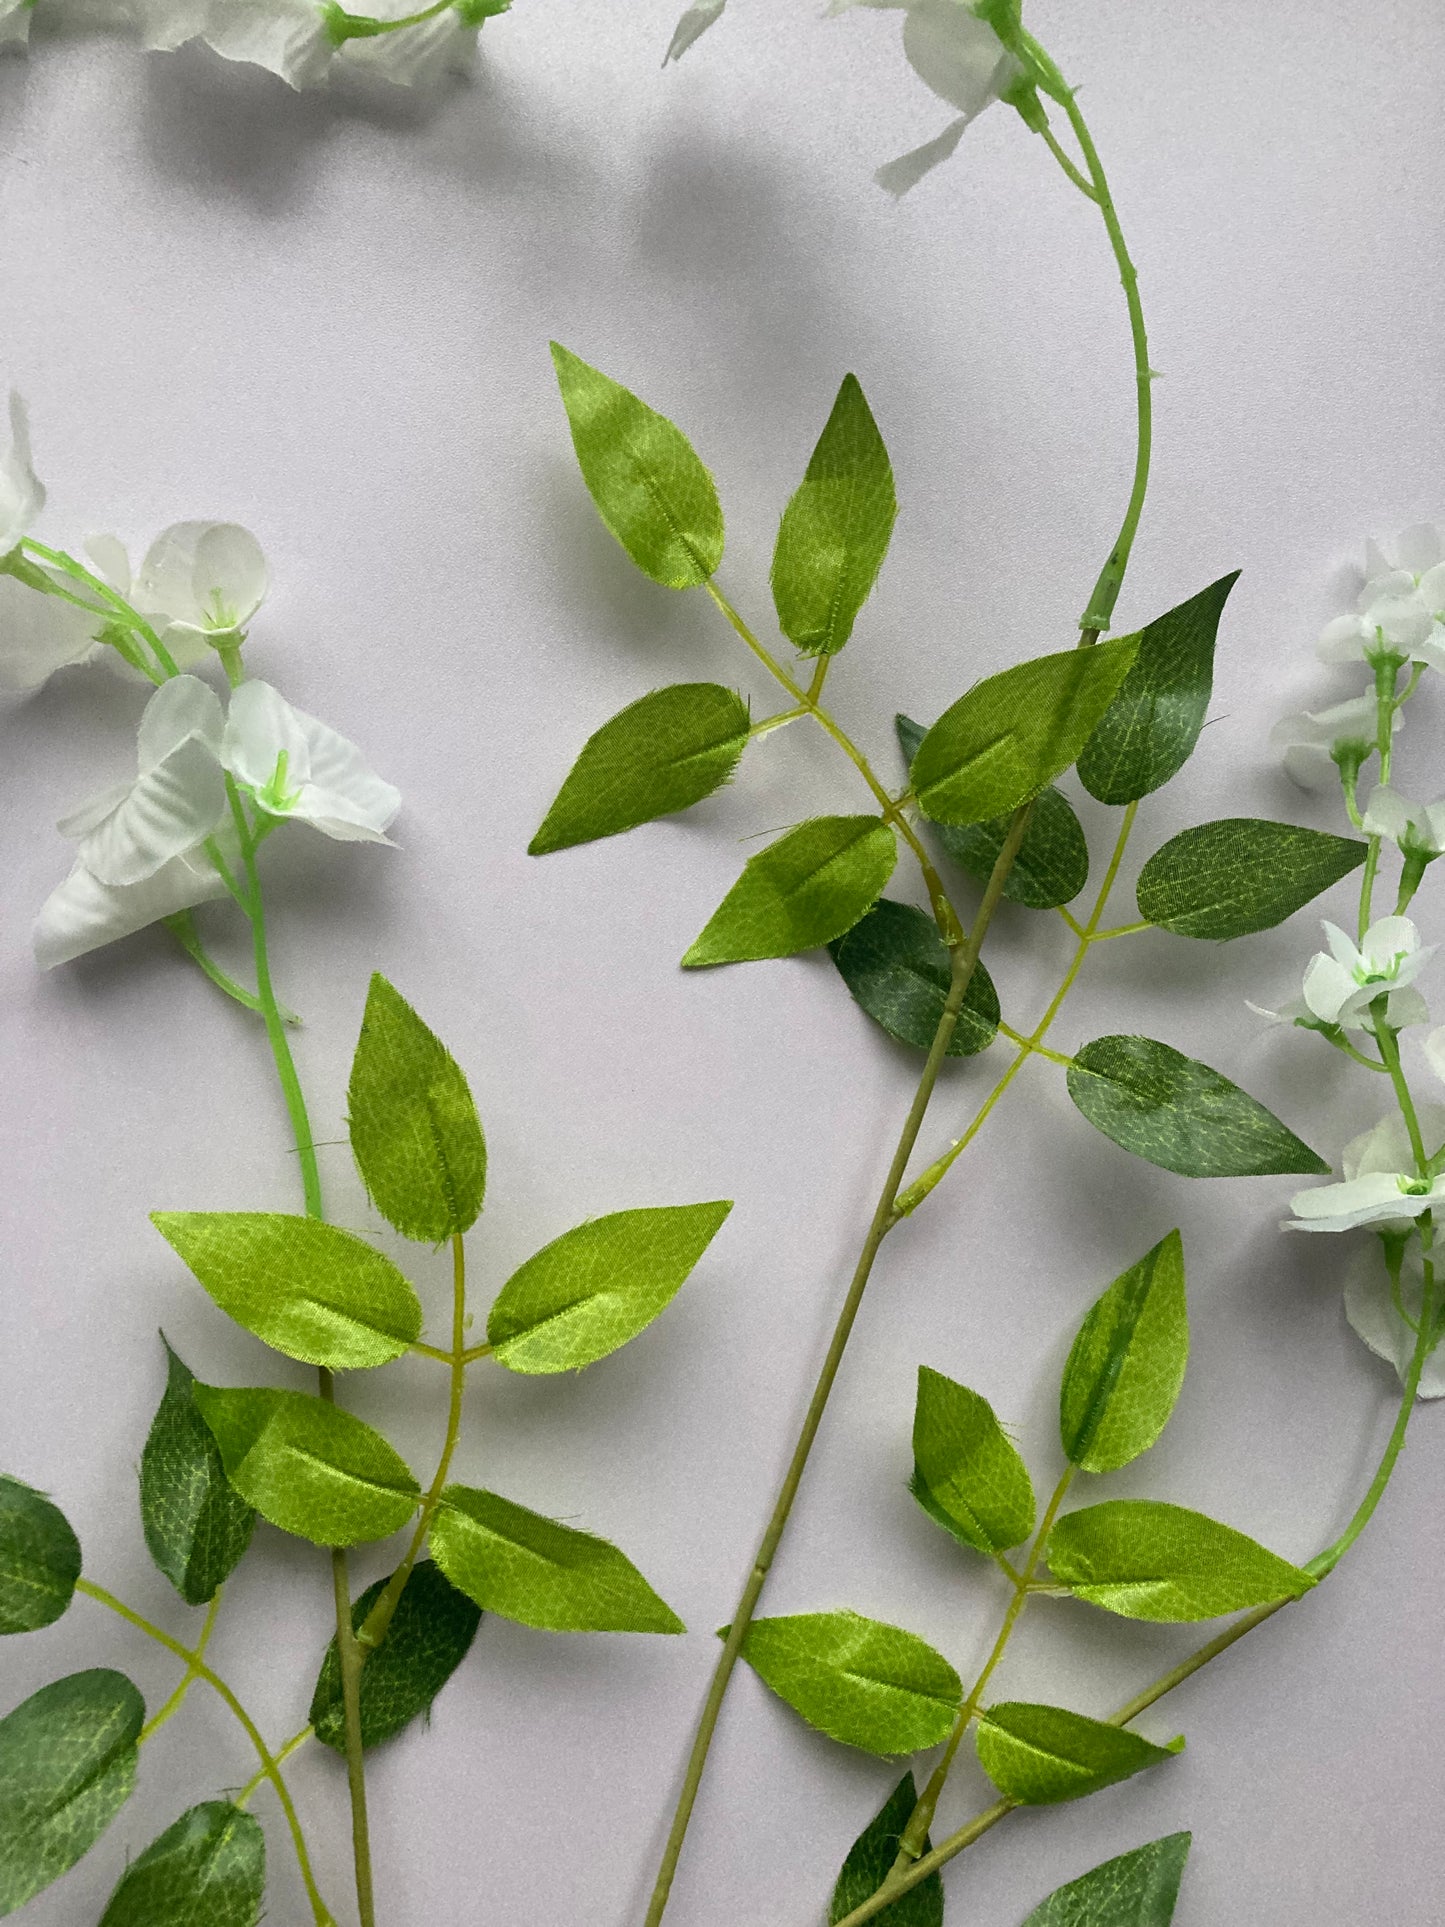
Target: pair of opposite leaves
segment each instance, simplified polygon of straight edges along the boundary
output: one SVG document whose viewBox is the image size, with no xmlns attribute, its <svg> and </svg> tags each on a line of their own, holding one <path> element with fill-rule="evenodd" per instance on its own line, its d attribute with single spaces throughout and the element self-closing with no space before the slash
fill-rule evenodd
<svg viewBox="0 0 1445 1927">
<path fill-rule="evenodd" d="M 1315 1580 L 1246 1535 L 1187 1508 L 1147 1500 L 1115 1500 L 1069 1512 L 1055 1523 L 1043 1552 L 1053 1582 L 1082 1600 L 1127 1618 L 1168 1623 L 1195 1622 L 1304 1593 Z M 948 1738 L 964 1693 L 950 1661 L 911 1632 L 843 1610 L 759 1621 L 750 1630 L 743 1653 L 770 1688 L 829 1737 L 884 1755 L 915 1751 Z M 1098 1475 L 1122 1468 L 1154 1444 L 1172 1413 L 1187 1363 L 1188 1335 L 1182 1246 L 1175 1231 L 1113 1282 L 1084 1319 L 1065 1366 L 1060 1393 L 1060 1433 L 1066 1459 L 1076 1469 Z M 919 1373 L 912 1489 L 923 1510 L 962 1544 L 998 1559 L 1034 1533 L 1037 1503 L 1028 1470 L 985 1398 L 925 1366 Z M 1114 1725 L 1056 1707 L 1009 1701 L 981 1712 L 975 1738 L 980 1762 L 1006 1796 L 1024 1805 L 1078 1798 L 1161 1761 L 1183 1744 L 1160 1748 Z"/>
</svg>

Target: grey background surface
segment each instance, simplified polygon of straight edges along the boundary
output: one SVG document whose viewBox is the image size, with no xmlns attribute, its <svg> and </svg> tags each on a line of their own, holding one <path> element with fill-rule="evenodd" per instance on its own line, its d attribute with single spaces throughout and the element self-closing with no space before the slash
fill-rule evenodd
<svg viewBox="0 0 1445 1927">
<path fill-rule="evenodd" d="M 679 70 L 657 71 L 676 0 L 526 0 L 487 32 L 482 78 L 429 104 L 358 90 L 306 97 L 211 59 L 52 36 L 0 72 L 0 372 L 30 396 L 52 541 L 113 528 L 137 549 L 173 518 L 234 516 L 259 532 L 276 582 L 249 649 L 253 667 L 355 738 L 407 796 L 396 851 L 338 850 L 299 830 L 273 847 L 275 956 L 321 1138 L 342 1139 L 344 1082 L 369 970 L 381 966 L 453 1045 L 477 1089 L 493 1154 L 489 1210 L 472 1244 L 480 1305 L 523 1255 L 589 1213 L 723 1194 L 738 1210 L 676 1305 L 638 1344 L 571 1382 L 474 1375 L 460 1474 L 618 1539 L 694 1629 L 678 1641 L 545 1637 L 490 1619 L 432 1720 L 373 1759 L 374 1834 L 386 1923 L 636 1923 L 693 1717 L 912 1086 L 914 1066 L 850 1005 L 824 958 L 689 975 L 674 966 L 761 832 L 862 798 L 849 769 L 796 727 L 762 743 L 731 790 L 684 818 L 537 863 L 525 843 L 586 733 L 648 687 L 710 675 L 770 698 L 709 607 L 642 582 L 599 527 L 575 472 L 545 353 L 555 334 L 679 418 L 718 474 L 730 522 L 724 581 L 761 621 L 773 529 L 845 368 L 858 372 L 888 437 L 903 505 L 890 563 L 831 685 L 838 709 L 888 768 L 895 708 L 929 718 L 980 673 L 1067 643 L 1127 492 L 1132 400 L 1125 316 L 1097 218 L 1009 114 L 990 112 L 947 168 L 895 208 L 869 174 L 948 118 L 904 65 L 890 13 L 821 24 L 809 4 L 741 0 Z M 1242 811 L 1335 825 L 1277 773 L 1265 739 L 1277 713 L 1353 692 L 1309 652 L 1361 539 L 1443 513 L 1438 18 L 1429 0 L 1046 4 L 1035 24 L 1084 94 L 1139 264 L 1160 372 L 1155 486 L 1119 621 L 1132 625 L 1239 566 L 1202 753 L 1141 815 L 1140 855 L 1185 823 Z M 1085 1303 L 1173 1223 L 1189 1253 L 1195 1351 L 1166 1439 L 1110 1488 L 1198 1505 L 1303 1558 L 1341 1527 L 1389 1427 L 1394 1381 L 1351 1337 L 1339 1308 L 1348 1242 L 1280 1237 L 1289 1179 L 1190 1185 L 1128 1160 L 1080 1122 L 1053 1070 L 1033 1066 L 939 1198 L 887 1247 L 766 1604 L 774 1613 L 844 1604 L 907 1624 L 976 1667 L 1003 1600 L 906 1497 L 914 1371 L 924 1360 L 987 1392 L 1050 1480 L 1056 1376 Z M 295 1381 L 205 1302 L 145 1223 L 150 1207 L 294 1207 L 298 1180 L 261 1035 L 155 933 L 43 979 L 28 958 L 28 922 L 68 861 L 53 818 L 128 766 L 140 697 L 97 670 L 4 708 L 0 940 L 5 1328 L 0 1459 L 57 1494 L 83 1537 L 88 1570 L 178 1630 L 187 1618 L 140 1544 L 133 1469 L 162 1382 L 157 1326 L 220 1382 Z M 1339 1577 L 1144 1720 L 1152 1737 L 1188 1732 L 1183 1759 L 1083 1805 L 1010 1821 L 949 1874 L 957 1917 L 1011 1927 L 1057 1882 L 1168 1829 L 1196 1830 L 1179 1927 L 1441 1921 L 1440 1413 L 1425 1410 L 1388 1504 Z M 894 1773 L 811 1734 L 744 1672 L 730 1698 L 670 1919 L 805 1927 Z M 1305 1038 L 1263 1031 L 1242 1004 L 1290 995 L 1315 936 L 1310 919 L 1220 950 L 1154 935 L 1100 953 L 1056 1033 L 1064 1048 L 1120 1027 L 1164 1036 L 1236 1077 L 1329 1153 L 1376 1115 L 1377 1092 Z M 273 1737 L 300 1725 L 329 1612 L 323 1560 L 266 1529 L 232 1585 L 213 1653 Z M 201 1690 L 145 1756 L 141 1791 L 97 1853 L 25 1916 L 46 1927 L 94 1920 L 121 1864 L 190 1801 L 250 1776 L 244 1740 Z M 1188 1648 L 1193 1636 L 1045 1603 L 1027 1621 L 998 1687 L 1102 1712 Z M 84 1603 L 53 1629 L 4 1648 L 3 1703 L 87 1662 L 123 1665 L 158 1705 L 174 1665 Z M 347 1385 L 346 1398 L 424 1465 L 441 1437 L 441 1376 L 420 1360 Z M 1006 910 L 990 947 L 1007 1015 L 1032 1022 L 1068 954 L 1061 924 Z M 294 1770 L 326 1891 L 345 1914 L 344 1790 L 336 1762 L 302 1755 Z M 995 1067 L 950 1067 L 924 1142 L 946 1143 Z M 1435 793 L 1436 688 L 1421 696 L 1403 780 Z M 290 1853 L 266 1795 L 277 1922 L 304 1917 Z M 334 1214 L 371 1224 L 343 1143 L 322 1152 Z M 985 1787 L 961 1767 L 942 1816 L 956 1825 Z M 408 1257 L 439 1316 L 440 1265 Z"/>
</svg>

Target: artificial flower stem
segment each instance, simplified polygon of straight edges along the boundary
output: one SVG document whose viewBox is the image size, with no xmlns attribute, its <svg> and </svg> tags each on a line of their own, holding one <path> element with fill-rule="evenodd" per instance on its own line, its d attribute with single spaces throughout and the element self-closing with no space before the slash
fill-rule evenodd
<svg viewBox="0 0 1445 1927">
<path fill-rule="evenodd" d="M 1392 763 L 1392 743 L 1395 711 L 1398 706 L 1395 697 L 1399 666 L 1393 659 L 1387 658 L 1375 664 L 1376 702 L 1376 748 L 1380 761 L 1379 783 L 1383 787 L 1389 785 Z M 1362 943 L 1372 921 L 1373 892 L 1383 840 L 1379 833 L 1369 837 L 1362 877 L 1359 914 L 1359 939 Z"/>
<path fill-rule="evenodd" d="M 189 910 L 161 919 L 187 953 L 210 980 L 226 995 L 253 1013 L 262 1013 L 261 999 L 232 979 L 208 953 L 200 939 Z M 284 1023 L 294 1027 L 301 1024 L 300 1016 L 279 1006 Z"/>
<path fill-rule="evenodd" d="M 467 1367 L 466 1328 L 466 1277 L 464 1237 L 458 1232 L 452 1236 L 453 1276 L 453 1314 L 449 1411 L 444 1443 L 432 1483 L 424 1499 L 409 1548 L 355 1636 L 364 1656 L 375 1650 L 383 1641 L 401 1597 L 422 1550 L 444 1490 L 460 1436 Z"/>
<path fill-rule="evenodd" d="M 280 1767 L 296 1752 L 314 1736 L 314 1728 L 309 1724 L 290 1737 L 282 1746 L 274 1751 L 273 1758 L 275 1765 Z M 260 1768 L 242 1790 L 232 1796 L 232 1805 L 244 1809 L 268 1777 L 265 1768 Z"/>
<path fill-rule="evenodd" d="M 58 568 L 86 586 L 132 629 L 142 637 L 153 651 L 163 679 L 171 679 L 180 674 L 179 668 L 153 625 L 110 585 L 66 552 L 55 550 L 28 538 L 23 546 L 51 565 Z M 149 675 L 149 670 L 143 662 L 139 666 Z"/>
<path fill-rule="evenodd" d="M 197 1663 L 204 1659 L 220 1606 L 222 1589 L 218 1588 L 209 1603 L 202 1629 L 184 1675 L 170 1696 L 142 1728 L 138 1744 L 143 1746 L 179 1711 L 187 1696 L 190 1687 L 197 1677 Z"/>
<path fill-rule="evenodd" d="M 1096 204 L 1100 204 L 1100 196 L 1095 186 L 1080 169 L 1058 141 L 1051 128 L 1046 121 L 1038 130 L 1049 150 L 1067 177 L 1088 199 Z"/>
<path fill-rule="evenodd" d="M 1390 1076 L 1406 1127 L 1416 1164 L 1416 1175 L 1422 1182 L 1429 1179 L 1429 1156 L 1425 1149 L 1422 1129 L 1408 1081 L 1402 1065 L 1397 1034 L 1386 1021 L 1387 998 L 1379 998 L 1372 1006 L 1375 1035 L 1383 1063 Z"/>
<path fill-rule="evenodd" d="M 229 1685 L 208 1664 L 199 1650 L 189 1648 L 128 1606 L 104 1588 L 82 1577 L 77 1583 L 76 1590 L 111 1611 L 192 1667 L 196 1675 L 217 1693 L 245 1731 L 261 1763 L 262 1776 L 274 1786 L 289 1828 L 302 1879 L 317 1927 L 338 1927 L 317 1888 L 301 1824 L 277 1760 L 268 1749 L 262 1734 Z"/>
</svg>

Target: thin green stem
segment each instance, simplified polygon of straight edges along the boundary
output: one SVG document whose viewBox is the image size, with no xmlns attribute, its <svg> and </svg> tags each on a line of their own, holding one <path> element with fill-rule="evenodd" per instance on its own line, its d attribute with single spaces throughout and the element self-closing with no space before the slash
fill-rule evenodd
<svg viewBox="0 0 1445 1927">
<path fill-rule="evenodd" d="M 289 1829 L 301 1875 L 317 1927 L 338 1927 L 317 1888 L 301 1824 L 276 1758 L 269 1751 L 262 1734 L 230 1686 L 206 1662 L 200 1650 L 189 1648 L 128 1606 L 103 1587 L 81 1577 L 75 1589 L 111 1611 L 182 1660 L 222 1699 L 246 1733 L 259 1759 L 263 1776 L 274 1787 Z"/>
<path fill-rule="evenodd" d="M 186 952 L 209 979 L 226 995 L 251 1012 L 262 1014 L 262 1004 L 259 997 L 248 991 L 227 973 L 207 952 L 199 936 L 190 911 L 183 911 L 162 920 Z M 278 1006 L 283 1021 L 293 1027 L 299 1026 L 302 1020 L 295 1013 Z"/>
<path fill-rule="evenodd" d="M 1145 932 L 1157 927 L 1145 918 L 1136 921 L 1093 933 L 1093 940 L 1099 942 L 1108 941 Z"/>
<path fill-rule="evenodd" d="M 752 725 L 749 731 L 750 739 L 757 740 L 807 715 L 809 710 L 802 706 L 796 706 L 788 710 L 763 719 Z"/>
<path fill-rule="evenodd" d="M 144 1746 L 179 1710 L 187 1696 L 190 1686 L 198 1676 L 196 1664 L 203 1659 L 209 1643 L 219 1609 L 222 1593 L 219 1587 L 210 1601 L 200 1634 L 194 1649 L 194 1657 L 187 1665 L 186 1672 L 166 1702 L 145 1724 L 140 1734 L 139 1745 Z"/>
<path fill-rule="evenodd" d="M 1049 125 L 1046 123 L 1038 130 L 1049 150 L 1069 180 L 1092 202 L 1098 205 L 1100 201 L 1099 193 L 1088 177 L 1082 172 L 1057 139 Z"/>
<path fill-rule="evenodd" d="M 1382 787 L 1390 782 L 1395 712 L 1398 706 L 1395 695 L 1398 679 L 1398 666 L 1393 659 L 1388 658 L 1375 663 L 1376 725 L 1376 750 L 1380 760 L 1379 781 Z M 1358 928 L 1359 937 L 1362 942 L 1372 920 L 1373 892 L 1384 838 L 1377 834 L 1369 837 L 1362 875 Z"/>
<path fill-rule="evenodd" d="M 274 1761 L 278 1767 L 284 1765 L 287 1760 L 314 1736 L 314 1728 L 309 1724 L 290 1737 L 283 1745 L 274 1752 Z M 232 1797 L 232 1804 L 244 1809 L 267 1778 L 267 1772 L 262 1767 L 241 1790 Z"/>
<path fill-rule="evenodd" d="M 1429 1155 L 1425 1148 L 1421 1124 L 1401 1059 L 1397 1035 L 1386 1020 L 1388 998 L 1381 997 L 1371 1006 L 1376 1039 L 1384 1065 L 1389 1074 L 1405 1123 L 1416 1165 L 1416 1177 L 1422 1181 L 1429 1179 Z"/>
<path fill-rule="evenodd" d="M 178 666 L 153 625 L 107 582 L 66 552 L 52 549 L 27 537 L 23 547 L 86 586 L 124 626 L 142 637 L 153 652 L 163 680 L 173 678 L 180 673 Z M 143 661 L 137 664 L 145 673 L 150 674 L 148 666 Z"/>
</svg>

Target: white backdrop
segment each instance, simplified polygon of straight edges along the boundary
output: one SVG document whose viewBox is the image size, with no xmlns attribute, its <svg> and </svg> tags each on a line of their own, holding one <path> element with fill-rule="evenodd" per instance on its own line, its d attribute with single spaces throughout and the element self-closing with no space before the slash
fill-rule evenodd
<svg viewBox="0 0 1445 1927">
<path fill-rule="evenodd" d="M 895 708 L 929 719 L 981 672 L 1066 644 L 1120 514 L 1132 451 L 1128 332 L 1098 219 L 1007 112 L 987 115 L 950 165 L 895 208 L 869 174 L 948 118 L 904 66 L 889 13 L 822 24 L 805 0 L 740 0 L 678 70 L 658 71 L 678 0 L 521 0 L 486 32 L 482 78 L 429 104 L 371 91 L 304 96 L 210 58 L 55 37 L 0 70 L 0 373 L 29 394 L 53 541 L 112 527 L 135 546 L 180 516 L 233 516 L 259 532 L 276 574 L 250 660 L 358 741 L 407 796 L 396 851 L 338 851 L 300 830 L 272 861 L 277 963 L 321 1137 L 335 1141 L 368 971 L 381 966 L 453 1046 L 476 1086 L 493 1155 L 489 1210 L 473 1241 L 481 1304 L 522 1256 L 586 1214 L 729 1195 L 736 1213 L 671 1312 L 625 1353 L 570 1382 L 475 1374 L 459 1475 L 617 1538 L 694 1629 L 681 1640 L 546 1637 L 490 1619 L 432 1719 L 375 1756 L 370 1778 L 384 1922 L 619 1927 L 638 1921 L 694 1714 L 911 1089 L 915 1067 L 850 1004 L 824 958 L 686 975 L 674 966 L 762 831 L 860 798 L 849 772 L 794 727 L 753 750 L 735 787 L 685 818 L 538 862 L 524 846 L 586 733 L 661 681 L 710 676 L 768 695 L 707 605 L 643 582 L 600 528 L 576 474 L 545 351 L 554 334 L 680 419 L 718 474 L 730 523 L 724 581 L 761 618 L 773 528 L 846 368 L 860 375 L 891 447 L 903 511 L 883 580 L 831 685 L 841 712 L 888 767 Z M 1038 1 L 1035 25 L 1084 95 L 1139 263 L 1161 381 L 1155 485 L 1119 622 L 1140 622 L 1237 566 L 1210 726 L 1188 771 L 1144 810 L 1141 855 L 1185 822 L 1248 811 L 1334 825 L 1275 771 L 1265 738 L 1277 713 L 1350 693 L 1309 651 L 1359 539 L 1442 514 L 1439 217 L 1445 178 L 1431 0 L 1133 0 L 1125 7 Z M 1395 1383 L 1343 1324 L 1344 1242 L 1278 1235 L 1289 1179 L 1187 1184 L 1129 1160 L 1082 1124 L 1049 1066 L 1033 1066 L 948 1187 L 888 1245 L 766 1603 L 774 1613 L 844 1604 L 907 1624 L 976 1667 L 1002 1602 L 904 1491 L 915 1367 L 925 1360 L 987 1393 L 1050 1479 L 1056 1375 L 1086 1302 L 1174 1222 L 1190 1259 L 1194 1362 L 1166 1439 L 1114 1488 L 1200 1506 L 1303 1558 L 1346 1519 L 1388 1428 Z M 155 933 L 42 980 L 28 958 L 28 922 L 68 860 L 52 819 L 127 766 L 140 698 L 97 670 L 3 709 L 4 1346 L 0 1462 L 54 1492 L 82 1534 L 88 1571 L 179 1630 L 187 1618 L 140 1542 L 133 1470 L 162 1383 L 158 1325 L 202 1373 L 236 1384 L 282 1371 L 203 1300 L 145 1222 L 150 1207 L 295 1207 L 297 1175 L 261 1034 Z M 1081 1805 L 1009 1821 L 949 1873 L 959 1918 L 1011 1927 L 1055 1884 L 1166 1830 L 1196 1830 L 1179 1925 L 1439 1919 L 1440 1413 L 1425 1409 L 1387 1505 L 1339 1577 L 1180 1692 L 1143 1727 L 1190 1737 L 1182 1760 Z M 807 1927 L 893 1771 L 811 1735 L 745 1671 L 730 1698 L 670 1921 Z M 1289 995 L 1314 934 L 1308 919 L 1220 950 L 1153 935 L 1101 954 L 1058 1031 L 1064 1045 L 1136 1025 L 1231 1073 L 1332 1154 L 1374 1099 L 1308 1039 L 1262 1031 L 1241 1001 Z M 267 1529 L 232 1584 L 213 1652 L 276 1738 L 301 1723 L 329 1614 L 325 1561 Z M 145 1755 L 141 1791 L 97 1852 L 25 1915 L 40 1927 L 94 1920 L 122 1863 L 187 1805 L 253 1770 L 230 1716 L 201 1690 Z M 1011 1651 L 999 1689 L 1104 1711 L 1193 1640 L 1046 1603 Z M 5 1644 L 2 1702 L 86 1662 L 122 1665 L 158 1704 L 176 1668 L 83 1602 L 52 1630 Z M 441 1376 L 421 1361 L 347 1386 L 347 1400 L 426 1464 L 441 1437 Z M 990 954 L 1008 1016 L 1032 1021 L 1064 956 L 1062 929 L 1006 909 Z M 300 1757 L 293 1775 L 334 1905 L 347 1894 L 343 1775 L 333 1758 Z M 989 1060 L 950 1068 L 925 1141 L 939 1147 L 996 1071 Z M 1435 689 L 1421 698 L 1404 783 L 1439 788 Z M 272 1920 L 303 1918 L 285 1835 L 272 1824 Z M 323 1153 L 336 1215 L 369 1223 L 343 1144 Z M 985 1787 L 962 1767 L 941 1816 L 956 1825 Z M 442 1277 L 411 1257 L 439 1313 Z"/>
</svg>

